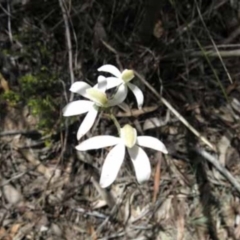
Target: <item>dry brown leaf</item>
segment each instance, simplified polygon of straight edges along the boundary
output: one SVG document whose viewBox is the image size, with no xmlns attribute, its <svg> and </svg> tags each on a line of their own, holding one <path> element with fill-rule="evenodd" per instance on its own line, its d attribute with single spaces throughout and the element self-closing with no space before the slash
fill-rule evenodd
<svg viewBox="0 0 240 240">
<path fill-rule="evenodd" d="M 181 199 L 180 198 L 178 202 L 177 213 L 177 240 L 183 240 L 184 238 L 184 230 L 185 226 L 184 213 L 184 209 L 183 200 Z"/>
<path fill-rule="evenodd" d="M 219 154 L 219 159 L 220 163 L 224 166 L 226 165 L 226 154 L 227 150 L 230 146 L 230 142 L 228 138 L 226 136 L 222 136 L 222 137 L 218 143 L 217 148 L 218 146 Z"/>
<path fill-rule="evenodd" d="M 32 165 L 37 167 L 37 171 L 42 174 L 47 178 L 45 179 L 51 179 L 54 174 L 51 170 L 43 165 L 40 161 L 36 159 L 30 151 L 31 150 L 25 149 L 19 149 L 19 152 L 23 155 L 25 159 L 29 161 Z"/>
<path fill-rule="evenodd" d="M 97 209 L 107 206 L 107 202 L 103 199 L 97 199 L 97 200 L 91 203 L 91 208 L 93 209 Z"/>
<path fill-rule="evenodd" d="M 7 232 L 5 229 L 6 228 L 1 227 L 0 230 L 0 239 L 4 239 L 5 236 L 6 238 Z"/>
<path fill-rule="evenodd" d="M 51 225 L 51 233 L 59 237 L 61 237 L 63 233 L 62 229 L 57 225 L 57 224 L 53 223 Z"/>
<path fill-rule="evenodd" d="M 238 240 L 240 237 L 240 222 L 239 224 L 240 220 L 239 221 L 240 217 L 238 214 L 236 217 L 236 225 L 237 225 L 234 231 L 235 235 L 235 236 Z"/>
<path fill-rule="evenodd" d="M 172 214 L 172 197 L 167 198 L 165 201 L 164 201 L 160 207 L 156 212 L 156 217 L 159 222 L 162 221 L 167 221 L 171 218 Z"/>
<path fill-rule="evenodd" d="M 219 109 L 219 111 L 216 111 L 216 115 L 217 115 L 225 122 L 233 123 L 234 122 L 234 118 L 233 115 L 228 107 L 229 106 L 221 106 Z"/>
<path fill-rule="evenodd" d="M 2 75 L 0 72 L 0 88 L 1 88 L 5 91 L 9 91 L 10 89 L 8 83 Z"/>
<path fill-rule="evenodd" d="M 19 229 L 18 233 L 14 236 L 13 240 L 22 240 L 25 236 L 26 238 L 26 236 L 31 230 L 32 228 L 33 230 L 34 224 L 35 223 L 29 223 L 25 225 L 20 229 Z"/>
<path fill-rule="evenodd" d="M 97 234 L 92 224 L 90 223 L 87 224 L 88 230 L 88 232 L 91 237 L 92 240 L 97 240 Z"/>
<path fill-rule="evenodd" d="M 132 117 L 137 117 L 144 114 L 155 111 L 158 107 L 157 105 L 155 106 L 145 107 L 141 109 L 131 109 L 127 110 L 124 105 L 121 105 L 121 108 L 126 112 L 120 112 L 120 111 L 114 115 L 117 117 L 129 117 L 134 116 Z M 123 106 L 125 107 L 122 107 Z"/>
<path fill-rule="evenodd" d="M 148 118 L 144 123 L 143 128 L 144 130 L 153 129 L 159 127 L 165 126 L 169 121 L 169 114 L 168 112 L 165 119 L 157 118 L 158 117 Z"/>
<path fill-rule="evenodd" d="M 233 98 L 230 104 L 231 104 L 232 108 L 237 112 L 240 113 L 240 102 L 235 98 Z"/>
<path fill-rule="evenodd" d="M 5 184 L 3 187 L 3 193 L 7 201 L 11 204 L 16 204 L 20 202 L 23 198 L 20 192 L 11 185 L 9 184 Z"/>
<path fill-rule="evenodd" d="M 10 235 L 12 238 L 17 234 L 19 230 L 22 225 L 23 224 L 17 223 L 13 225 L 12 226 L 10 230 Z"/>
<path fill-rule="evenodd" d="M 154 184 L 153 199 L 153 203 L 156 202 L 157 196 L 159 192 L 160 179 L 161 175 L 161 165 L 162 155 L 159 151 L 156 155 L 157 160 L 157 164 L 155 172 L 154 180 Z"/>
<path fill-rule="evenodd" d="M 131 198 L 134 193 L 132 194 L 131 195 L 131 196 L 127 198 L 124 208 L 124 223 L 126 224 L 130 217 L 131 213 L 131 205 L 130 201 L 131 203 Z"/>
<path fill-rule="evenodd" d="M 153 35 L 158 39 L 160 39 L 162 36 L 164 32 L 163 26 L 162 25 L 162 21 L 159 20 L 155 23 L 153 31 Z"/>
</svg>

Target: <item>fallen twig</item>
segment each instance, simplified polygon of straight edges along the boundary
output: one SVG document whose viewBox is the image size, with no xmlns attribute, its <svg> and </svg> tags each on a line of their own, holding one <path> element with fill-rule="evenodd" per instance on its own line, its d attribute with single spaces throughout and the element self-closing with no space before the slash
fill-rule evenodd
<svg viewBox="0 0 240 240">
<path fill-rule="evenodd" d="M 0 132 L 0 137 L 9 136 L 21 134 L 24 135 L 31 134 L 35 134 L 40 133 L 35 130 L 10 130 L 12 131 L 8 131 Z"/>
</svg>

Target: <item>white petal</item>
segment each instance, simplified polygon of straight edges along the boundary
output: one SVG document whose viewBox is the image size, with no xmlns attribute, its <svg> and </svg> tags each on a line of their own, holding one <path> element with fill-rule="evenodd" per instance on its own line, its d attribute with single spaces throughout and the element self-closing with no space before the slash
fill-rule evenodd
<svg viewBox="0 0 240 240">
<path fill-rule="evenodd" d="M 137 138 L 137 144 L 143 147 L 151 148 L 152 149 L 163 152 L 163 153 L 167 154 L 168 152 L 165 146 L 159 139 L 149 136 L 140 136 L 138 137 Z"/>
<path fill-rule="evenodd" d="M 88 112 L 93 107 L 94 103 L 90 101 L 84 100 L 78 100 L 68 103 L 63 109 L 63 116 L 67 117 L 70 116 L 79 115 Z"/>
<path fill-rule="evenodd" d="M 86 134 L 91 128 L 93 125 L 98 113 L 98 111 L 94 106 L 87 114 L 80 126 L 77 133 L 77 139 L 80 140 L 80 138 Z"/>
<path fill-rule="evenodd" d="M 78 81 L 76 82 L 75 82 L 71 85 L 70 90 L 72 92 L 80 94 L 80 95 L 85 97 L 86 95 L 86 90 L 92 87 L 87 83 L 82 81 Z"/>
<path fill-rule="evenodd" d="M 129 83 L 127 83 L 128 87 L 130 88 L 134 95 L 137 101 L 138 108 L 141 109 L 143 105 L 144 100 L 144 96 L 143 93 L 140 88 L 133 84 Z"/>
<path fill-rule="evenodd" d="M 107 89 L 110 89 L 118 86 L 124 82 L 119 78 L 113 77 L 108 77 L 106 78 L 107 84 Z"/>
<path fill-rule="evenodd" d="M 132 149 L 128 148 L 128 151 L 134 167 L 136 176 L 138 182 L 141 183 L 145 181 L 149 180 L 149 179 L 151 175 L 151 167 L 148 156 L 142 148 L 135 145 Z"/>
<path fill-rule="evenodd" d="M 106 77 L 102 76 L 99 76 L 98 79 L 98 83 L 93 87 L 96 88 L 105 93 L 105 92 L 107 88 L 107 81 Z"/>
<path fill-rule="evenodd" d="M 110 136 L 106 135 L 102 136 L 97 136 L 90 138 L 83 142 L 82 142 L 77 146 L 76 147 L 77 150 L 82 151 L 97 149 L 103 148 L 105 147 L 112 146 L 117 144 L 121 141 L 119 137 Z"/>
<path fill-rule="evenodd" d="M 102 67 L 98 68 L 98 71 L 101 71 L 110 73 L 115 76 L 119 78 L 121 77 L 121 71 L 120 73 L 119 69 L 112 65 L 108 64 L 104 65 Z"/>
<path fill-rule="evenodd" d="M 121 143 L 120 143 L 114 147 L 108 154 L 105 160 L 103 165 L 102 170 L 100 181 L 100 184 L 102 188 L 106 188 L 107 187 L 113 183 L 117 176 L 124 159 L 125 153 L 125 146 Z"/>
<path fill-rule="evenodd" d="M 126 98 L 128 91 L 128 89 L 126 85 L 124 84 L 123 84 L 119 86 L 117 91 L 113 97 L 113 98 L 108 101 L 108 106 L 114 106 L 119 104 L 123 102 Z"/>
</svg>

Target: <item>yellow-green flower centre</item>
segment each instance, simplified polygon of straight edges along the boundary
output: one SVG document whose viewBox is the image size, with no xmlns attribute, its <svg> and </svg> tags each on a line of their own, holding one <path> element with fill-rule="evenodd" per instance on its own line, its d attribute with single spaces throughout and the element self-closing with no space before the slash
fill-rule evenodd
<svg viewBox="0 0 240 240">
<path fill-rule="evenodd" d="M 128 124 L 126 124 L 122 129 L 121 127 L 120 134 L 121 138 L 123 141 L 126 147 L 127 146 L 128 148 L 132 148 L 135 144 L 137 139 L 137 134 L 136 129 L 132 127 Z"/>
<path fill-rule="evenodd" d="M 122 73 L 122 77 L 121 75 L 122 80 L 126 83 L 130 81 L 134 78 L 134 71 L 132 70 L 125 69 Z"/>
<path fill-rule="evenodd" d="M 86 90 L 88 97 L 99 106 L 103 106 L 102 107 L 107 105 L 108 101 L 106 94 L 102 92 L 97 89 L 93 88 L 90 88 Z"/>
</svg>

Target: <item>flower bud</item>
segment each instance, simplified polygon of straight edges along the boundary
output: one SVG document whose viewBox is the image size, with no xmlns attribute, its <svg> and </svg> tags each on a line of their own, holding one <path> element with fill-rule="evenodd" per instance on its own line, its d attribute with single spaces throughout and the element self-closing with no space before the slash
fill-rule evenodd
<svg viewBox="0 0 240 240">
<path fill-rule="evenodd" d="M 126 83 L 130 81 L 134 78 L 134 72 L 135 71 L 126 69 L 122 72 L 122 76 L 121 76 L 123 81 Z"/>
</svg>

